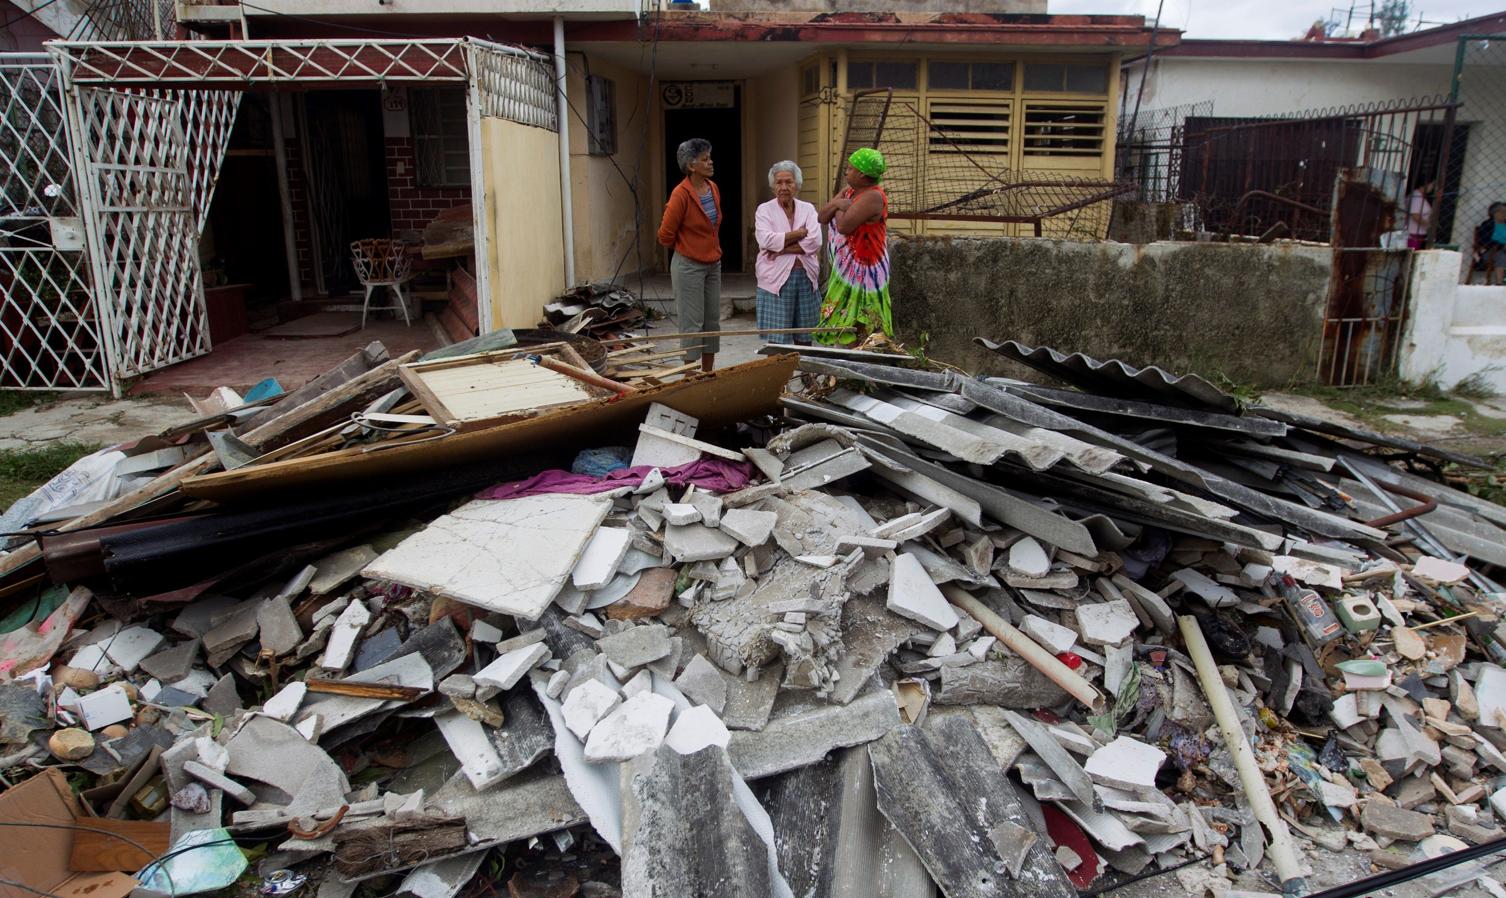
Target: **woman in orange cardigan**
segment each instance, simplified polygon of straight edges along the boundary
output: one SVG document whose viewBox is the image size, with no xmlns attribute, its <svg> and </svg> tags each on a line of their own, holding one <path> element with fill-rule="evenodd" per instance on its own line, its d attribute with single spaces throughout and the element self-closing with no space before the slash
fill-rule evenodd
<svg viewBox="0 0 1506 898">
<path fill-rule="evenodd" d="M 677 150 L 677 161 L 686 177 L 670 194 L 657 235 L 660 244 L 674 249 L 670 270 L 679 328 L 683 332 L 720 331 L 721 251 L 718 234 L 722 216 L 719 190 L 711 178 L 714 172 L 710 142 L 697 138 L 681 143 Z M 700 359 L 702 371 L 713 371 L 715 354 L 719 348 L 719 336 L 683 338 L 686 362 Z"/>
</svg>

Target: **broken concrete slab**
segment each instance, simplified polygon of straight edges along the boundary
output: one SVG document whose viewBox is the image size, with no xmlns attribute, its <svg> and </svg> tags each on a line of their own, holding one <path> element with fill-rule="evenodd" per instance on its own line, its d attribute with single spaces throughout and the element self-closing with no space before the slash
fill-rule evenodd
<svg viewBox="0 0 1506 898">
<path fill-rule="evenodd" d="M 988 660 L 966 665 L 945 665 L 940 668 L 940 683 L 933 700 L 940 705 L 969 705 L 982 704 L 1015 709 L 1028 709 L 1056 706 L 1068 697 L 1066 692 L 1023 658 L 1012 653 L 1007 653 L 997 660 Z"/>
<path fill-rule="evenodd" d="M 438 518 L 366 567 L 364 576 L 398 583 L 444 595 L 479 607 L 536 620 L 543 614 L 575 567 L 582 552 L 611 507 L 610 499 L 556 493 L 512 499 L 474 501 Z"/>
<path fill-rule="evenodd" d="M 1186 568 L 1172 573 L 1171 579 L 1182 584 L 1188 591 L 1197 596 L 1213 608 L 1233 607 L 1239 603 L 1239 597 L 1231 589 L 1217 583 L 1199 571 L 1190 568 Z"/>
<path fill-rule="evenodd" d="M 726 748 L 730 742 L 731 734 L 718 716 L 709 706 L 699 705 L 679 712 L 665 739 L 665 744 L 681 754 L 690 754 L 711 746 Z"/>
<path fill-rule="evenodd" d="M 894 697 L 888 690 L 867 693 L 846 706 L 815 704 L 798 706 L 770 719 L 761 732 L 735 731 L 729 749 L 735 767 L 745 779 L 756 780 L 817 762 L 833 750 L 863 744 L 878 738 L 901 723 Z"/>
<path fill-rule="evenodd" d="M 662 624 L 644 624 L 630 627 L 617 634 L 607 636 L 597 641 L 597 647 L 612 662 L 628 669 L 638 668 L 667 656 L 671 652 L 670 630 Z"/>
<path fill-rule="evenodd" d="M 701 654 L 696 654 L 674 681 L 675 686 L 693 703 L 710 707 L 715 714 L 721 714 L 727 703 L 728 685 L 721 671 Z"/>
<path fill-rule="evenodd" d="M 1398 840 L 1415 842 L 1434 834 L 1433 818 L 1429 815 L 1407 810 L 1397 806 L 1371 801 L 1366 803 L 1360 814 L 1361 824 L 1370 835 Z"/>
<path fill-rule="evenodd" d="M 762 546 L 769 540 L 778 517 L 776 513 L 745 508 L 728 509 L 722 514 L 719 525 L 721 531 L 732 536 L 745 545 L 752 547 Z"/>
<path fill-rule="evenodd" d="M 1009 547 L 1006 562 L 1009 569 L 1020 575 L 1037 578 L 1043 577 L 1051 571 L 1050 557 L 1040 543 L 1032 537 L 1023 537 Z"/>
<path fill-rule="evenodd" d="M 564 695 L 563 712 L 565 725 L 581 740 L 585 740 L 594 726 L 621 703 L 622 698 L 619 692 L 606 686 L 595 680 L 588 680 Z"/>
<path fill-rule="evenodd" d="M 757 731 L 762 730 L 770 719 L 784 674 L 783 663 L 777 662 L 762 669 L 755 680 L 749 681 L 742 677 L 725 676 L 728 683 L 728 694 L 725 707 L 721 716 L 723 721 L 730 729 Z"/>
<path fill-rule="evenodd" d="M 626 700 L 592 728 L 585 746 L 585 760 L 594 763 L 629 760 L 659 747 L 667 732 L 670 716 L 674 708 L 673 700 L 651 693 L 639 693 Z"/>
<path fill-rule="evenodd" d="M 320 660 L 320 666 L 331 670 L 342 671 L 350 665 L 354 657 L 356 642 L 370 619 L 370 613 L 363 602 L 353 600 L 340 614 L 333 625 L 323 654 Z"/>
<path fill-rule="evenodd" d="M 350 788 L 342 769 L 325 751 L 305 740 L 292 726 L 264 717 L 255 716 L 245 719 L 240 728 L 224 745 L 231 756 L 225 772 L 230 776 L 267 783 L 294 799 L 286 809 L 292 815 L 309 814 L 344 804 Z"/>
<path fill-rule="evenodd" d="M 1094 751 L 1083 768 L 1094 781 L 1112 787 L 1137 792 L 1154 791 L 1156 775 L 1167 756 L 1159 749 L 1128 736 L 1120 736 L 1107 745 Z"/>
<path fill-rule="evenodd" d="M 308 587 L 312 595 L 324 595 L 332 592 L 361 573 L 364 568 L 378 557 L 379 553 L 370 544 L 362 544 L 338 551 L 321 559 L 315 564 L 316 572 Z"/>
<path fill-rule="evenodd" d="M 642 571 L 636 585 L 620 600 L 605 607 L 607 617 L 616 620 L 638 620 L 659 615 L 668 609 L 674 598 L 673 591 L 679 572 L 671 567 L 656 567 Z"/>
<path fill-rule="evenodd" d="M 1008 722 L 1076 798 L 1091 810 L 1101 808 L 1101 802 L 1093 786 L 1092 780 L 1083 768 L 1042 725 L 1013 711 L 1005 710 L 1004 715 Z"/>
<path fill-rule="evenodd" d="M 164 683 L 170 683 L 180 680 L 189 675 L 200 652 L 201 642 L 195 638 L 157 652 L 141 661 L 140 667 L 142 671 Z"/>
<path fill-rule="evenodd" d="M 738 540 L 722 530 L 696 523 L 684 526 L 667 525 L 664 538 L 665 551 L 679 563 L 684 564 L 725 558 L 735 552 L 739 545 Z"/>
<path fill-rule="evenodd" d="M 1078 634 L 1070 629 L 1036 615 L 1026 615 L 1021 622 L 1019 629 L 1036 641 L 1053 654 L 1059 654 L 1070 651 L 1076 646 Z"/>
<path fill-rule="evenodd" d="M 1139 626 L 1139 620 L 1127 601 L 1112 601 L 1103 603 L 1079 605 L 1076 610 L 1078 629 L 1085 644 L 1093 646 L 1117 646 L 1129 638 Z"/>
<path fill-rule="evenodd" d="M 957 625 L 959 619 L 956 612 L 941 593 L 914 554 L 908 552 L 897 555 L 892 565 L 886 606 L 891 612 L 918 622 L 937 630 L 948 630 Z"/>
<path fill-rule="evenodd" d="M 436 716 L 433 720 L 455 756 L 460 762 L 462 771 L 477 790 L 486 789 L 504 779 L 506 775 L 500 757 L 481 724 L 458 711 L 449 711 Z"/>
<path fill-rule="evenodd" d="M 287 654 L 297 648 L 304 638 L 304 634 L 294 615 L 288 597 L 275 597 L 264 602 L 257 610 L 260 648 L 263 653 L 269 653 L 275 657 Z"/>
<path fill-rule="evenodd" d="M 477 699 L 484 701 L 498 693 L 510 689 L 529 672 L 550 656 L 549 647 L 540 641 L 503 653 L 494 661 L 471 677 L 478 686 Z"/>
<path fill-rule="evenodd" d="M 614 578 L 631 545 L 631 534 L 627 528 L 609 527 L 599 527 L 588 542 L 572 573 L 572 584 L 577 589 L 585 591 L 600 589 Z"/>
</svg>

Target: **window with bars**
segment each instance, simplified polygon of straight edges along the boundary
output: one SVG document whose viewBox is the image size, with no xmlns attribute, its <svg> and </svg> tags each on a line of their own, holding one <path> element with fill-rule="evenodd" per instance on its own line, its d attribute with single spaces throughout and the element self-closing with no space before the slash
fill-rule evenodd
<svg viewBox="0 0 1506 898">
<path fill-rule="evenodd" d="M 1011 62 L 978 62 L 930 61 L 927 67 L 928 90 L 1013 91 L 1015 63 Z"/>
<path fill-rule="evenodd" d="M 928 152 L 933 154 L 942 153 L 955 153 L 1005 155 L 1009 154 L 1013 106 L 1011 100 L 930 100 L 927 105 L 927 116 L 933 127 L 927 131 Z"/>
<path fill-rule="evenodd" d="M 1106 94 L 1108 90 L 1109 70 L 1105 64 L 1078 64 L 1037 62 L 1027 62 L 1024 67 L 1023 87 L 1026 91 Z"/>
<path fill-rule="evenodd" d="M 858 90 L 880 88 L 892 88 L 896 90 L 916 90 L 918 83 L 918 63 L 913 61 L 849 61 L 847 65 L 848 90 Z"/>
<path fill-rule="evenodd" d="M 465 92 L 459 88 L 445 89 L 416 89 L 410 91 L 410 118 L 416 165 L 416 184 L 421 187 L 470 187 L 470 164 Z"/>
<path fill-rule="evenodd" d="M 1042 104 L 1028 102 L 1024 104 L 1023 154 L 1028 157 L 1064 157 L 1095 156 L 1104 153 L 1106 109 L 1102 104 Z"/>
</svg>

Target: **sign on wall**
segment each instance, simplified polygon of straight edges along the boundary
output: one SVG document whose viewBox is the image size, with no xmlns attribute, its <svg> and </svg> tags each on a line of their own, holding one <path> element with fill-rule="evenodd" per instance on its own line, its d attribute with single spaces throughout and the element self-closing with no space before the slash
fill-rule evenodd
<svg viewBox="0 0 1506 898">
<path fill-rule="evenodd" d="M 716 81 L 698 81 L 694 82 L 666 82 L 661 87 L 661 101 L 666 109 L 719 108 L 733 108 L 735 104 L 734 82 Z"/>
</svg>

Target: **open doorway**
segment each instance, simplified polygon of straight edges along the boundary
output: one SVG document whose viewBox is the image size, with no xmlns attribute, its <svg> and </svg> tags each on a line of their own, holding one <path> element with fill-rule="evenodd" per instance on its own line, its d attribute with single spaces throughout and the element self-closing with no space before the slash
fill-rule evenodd
<svg viewBox="0 0 1506 898">
<path fill-rule="evenodd" d="M 307 133 L 306 175 L 308 180 L 308 200 L 317 237 L 319 260 L 326 292 L 332 297 L 361 291 L 350 262 L 350 243 L 361 238 L 391 236 L 389 195 L 385 163 L 381 100 L 378 90 L 324 90 L 305 94 L 305 118 Z"/>
<path fill-rule="evenodd" d="M 1470 123 L 1457 122 L 1453 127 L 1447 170 L 1443 173 L 1442 200 L 1439 207 L 1435 244 L 1456 244 L 1454 228 L 1458 207 L 1460 188 L 1470 133 Z M 1413 140 L 1412 169 L 1409 180 L 1413 183 L 1418 182 L 1418 172 L 1438 172 L 1447 128 L 1443 123 L 1422 122 L 1417 125 Z M 1463 239 L 1467 242 L 1469 235 L 1466 231 Z"/>
<path fill-rule="evenodd" d="M 684 179 L 676 158 L 676 150 L 683 141 L 698 137 L 708 140 L 713 145 L 712 158 L 715 164 L 715 180 L 720 190 L 723 218 L 719 231 L 723 254 L 723 272 L 731 273 L 744 271 L 742 196 L 742 157 L 741 86 L 732 82 L 665 82 L 660 89 L 664 110 L 666 197 Z"/>
</svg>

